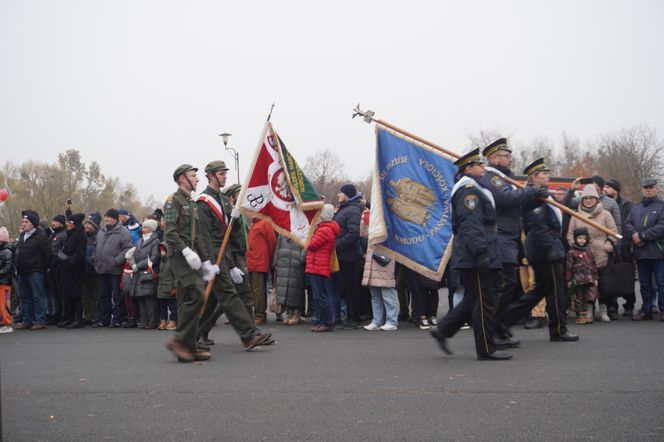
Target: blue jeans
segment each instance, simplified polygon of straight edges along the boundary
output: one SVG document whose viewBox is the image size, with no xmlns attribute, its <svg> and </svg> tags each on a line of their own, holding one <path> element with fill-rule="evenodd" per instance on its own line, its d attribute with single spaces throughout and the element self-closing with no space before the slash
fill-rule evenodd
<svg viewBox="0 0 664 442">
<path fill-rule="evenodd" d="M 313 292 L 314 302 L 317 316 L 321 325 L 329 327 L 333 326 L 333 318 L 332 309 L 329 300 L 329 296 L 326 287 L 327 278 L 323 276 L 311 274 L 309 276 Z"/>
<path fill-rule="evenodd" d="M 120 275 L 106 274 L 99 274 L 100 294 L 100 322 L 105 325 L 111 324 L 111 314 L 114 323 L 119 324 L 124 321 L 125 313 L 123 298 L 120 288 Z"/>
<path fill-rule="evenodd" d="M 18 276 L 18 286 L 21 303 L 22 322 L 26 324 L 42 324 L 46 323 L 46 315 L 48 307 L 48 301 L 44 283 L 44 273 L 36 272 L 31 273 Z"/>
<path fill-rule="evenodd" d="M 637 261 L 637 266 L 641 295 L 643 303 L 641 311 L 647 315 L 651 314 L 653 295 L 653 275 L 655 280 L 657 288 L 657 293 L 658 305 L 660 312 L 664 312 L 664 259 L 643 259 Z"/>
<path fill-rule="evenodd" d="M 337 323 L 341 321 L 340 314 L 341 316 L 341 301 L 339 298 L 337 291 L 337 283 L 335 273 L 326 279 L 326 288 L 332 312 L 332 322 Z"/>
<path fill-rule="evenodd" d="M 372 308 L 373 318 L 372 322 L 374 325 L 381 326 L 385 324 L 397 326 L 398 322 L 399 304 L 397 292 L 395 288 L 373 287 L 369 287 L 371 295 Z"/>
</svg>

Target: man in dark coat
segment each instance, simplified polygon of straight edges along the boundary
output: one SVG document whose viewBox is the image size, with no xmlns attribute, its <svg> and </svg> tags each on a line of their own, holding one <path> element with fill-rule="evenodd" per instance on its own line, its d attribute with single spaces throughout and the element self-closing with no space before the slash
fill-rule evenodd
<svg viewBox="0 0 664 442">
<path fill-rule="evenodd" d="M 545 297 L 547 313 L 549 318 L 549 328 L 550 340 L 568 342 L 579 340 L 579 336 L 568 332 L 566 324 L 567 315 L 566 311 L 567 305 L 563 267 L 565 252 L 561 239 L 562 215 L 559 209 L 539 199 L 524 207 L 524 228 L 526 233 L 525 252 L 527 260 L 534 269 L 536 284 L 534 288 L 508 307 L 498 320 L 503 321 L 505 325 L 509 327 L 525 316 Z M 543 158 L 539 158 L 525 168 L 524 174 L 528 176 L 528 185 L 547 187 L 549 182 L 549 169 L 544 163 Z"/>
<path fill-rule="evenodd" d="M 48 271 L 48 287 L 50 288 L 49 305 L 49 312 L 52 314 L 47 323 L 50 325 L 59 324 L 64 320 L 63 309 L 63 299 L 62 274 L 57 255 L 62 248 L 67 238 L 66 227 L 66 219 L 64 215 L 57 215 L 52 218 L 50 227 L 51 231 L 51 235 L 49 239 L 51 243 L 52 255 L 52 259 Z"/>
<path fill-rule="evenodd" d="M 83 286 L 82 299 L 84 323 L 93 324 L 99 319 L 99 277 L 95 269 L 96 238 L 101 221 L 101 214 L 98 212 L 93 212 L 90 216 L 84 223 L 84 227 L 86 234 L 87 242 L 85 266 L 85 273 L 83 279 Z"/>
<path fill-rule="evenodd" d="M 82 316 L 83 312 L 81 299 L 82 295 L 83 277 L 85 270 L 85 260 L 87 249 L 87 240 L 83 224 L 85 217 L 83 213 L 70 215 L 66 223 L 67 238 L 61 250 L 57 256 L 61 273 L 63 300 L 63 319 L 57 326 L 71 329 L 82 328 L 84 325 Z"/>
<path fill-rule="evenodd" d="M 361 285 L 363 265 L 362 255 L 360 250 L 360 226 L 362 214 L 364 207 L 361 200 L 361 196 L 352 183 L 342 185 L 337 195 L 339 208 L 333 219 L 340 227 L 340 232 L 336 240 L 336 251 L 340 269 L 336 278 L 339 283 L 338 292 L 340 297 L 345 301 L 347 308 L 347 327 L 354 328 L 359 327 L 362 305 L 362 296 L 364 292 Z"/>
<path fill-rule="evenodd" d="M 44 283 L 44 276 L 51 262 L 52 256 L 51 246 L 43 231 L 39 226 L 39 215 L 31 210 L 26 210 L 22 212 L 21 228 L 22 232 L 19 237 L 15 258 L 15 265 L 18 276 L 18 286 L 21 303 L 22 322 L 16 325 L 16 329 L 40 330 L 46 328 L 46 314 L 48 303 Z"/>
<path fill-rule="evenodd" d="M 459 178 L 452 191 L 452 221 L 454 236 L 453 244 L 454 268 L 460 270 L 461 282 L 465 288 L 464 299 L 438 322 L 438 326 L 430 332 L 445 353 L 452 354 L 447 344 L 447 340 L 455 335 L 464 324 L 472 323 L 475 341 L 475 349 L 479 360 L 502 360 L 511 359 L 512 355 L 496 351 L 493 334 L 493 316 L 492 311 L 494 274 L 501 270 L 501 254 L 496 226 L 495 202 L 491 192 L 478 181 L 485 175 L 485 167 L 478 148 L 456 160 Z"/>
<path fill-rule="evenodd" d="M 649 320 L 653 319 L 652 313 L 654 292 L 652 282 L 654 277 L 657 287 L 660 320 L 664 322 L 664 201 L 658 197 L 657 179 L 651 178 L 645 178 L 641 183 L 642 200 L 633 206 L 631 210 L 625 225 L 625 238 L 632 240 L 634 247 L 634 256 L 637 262 L 638 274 L 642 299 L 642 309 L 637 315 L 633 316 L 632 320 Z"/>
</svg>

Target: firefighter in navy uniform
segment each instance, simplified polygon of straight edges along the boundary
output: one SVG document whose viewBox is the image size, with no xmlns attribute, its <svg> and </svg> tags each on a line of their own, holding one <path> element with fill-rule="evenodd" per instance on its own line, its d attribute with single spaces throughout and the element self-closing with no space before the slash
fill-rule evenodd
<svg viewBox="0 0 664 442">
<path fill-rule="evenodd" d="M 452 190 L 452 219 L 454 236 L 453 243 L 454 268 L 460 270 L 462 283 L 466 289 L 463 300 L 438 322 L 438 326 L 430 332 L 445 353 L 452 354 L 446 342 L 466 323 L 472 323 L 474 333 L 476 352 L 479 360 L 502 360 L 511 359 L 513 355 L 497 351 L 494 343 L 492 305 L 493 300 L 492 273 L 502 268 L 496 228 L 496 214 L 491 192 L 476 181 L 485 174 L 484 163 L 480 156 L 479 149 L 475 149 L 455 162 L 461 177 Z"/>
<path fill-rule="evenodd" d="M 567 342 L 578 341 L 580 336 L 568 333 L 566 322 L 566 313 L 567 303 L 564 277 L 563 260 L 565 256 L 565 250 L 561 240 L 562 214 L 559 209 L 545 202 L 539 198 L 524 207 L 524 228 L 526 235 L 525 248 L 526 258 L 534 270 L 536 283 L 534 287 L 515 302 L 508 306 L 501 318 L 504 324 L 509 327 L 525 316 L 546 296 L 546 306 L 549 323 L 550 340 Z M 524 172 L 528 177 L 528 185 L 547 187 L 549 180 L 549 169 L 544 163 L 543 158 L 539 158 L 525 168 Z"/>
<path fill-rule="evenodd" d="M 496 206 L 496 221 L 502 261 L 500 271 L 493 273 L 495 277 L 493 283 L 495 298 L 493 305 L 495 340 L 497 348 L 514 348 L 520 346 L 520 341 L 511 337 L 509 331 L 501 321 L 501 315 L 513 300 L 519 284 L 518 271 L 521 252 L 522 206 L 533 202 L 536 196 L 548 197 L 548 190 L 538 186 L 530 186 L 523 189 L 508 183 L 504 178 L 512 178 L 512 173 L 509 168 L 512 163 L 512 150 L 508 147 L 506 138 L 500 138 L 483 149 L 483 155 L 487 160 L 486 175 L 479 180 L 483 186 L 490 190 L 494 198 Z"/>
</svg>

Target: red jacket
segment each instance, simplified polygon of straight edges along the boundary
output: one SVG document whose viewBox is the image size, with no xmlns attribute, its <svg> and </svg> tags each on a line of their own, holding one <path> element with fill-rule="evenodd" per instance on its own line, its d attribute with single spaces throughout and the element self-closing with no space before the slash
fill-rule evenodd
<svg viewBox="0 0 664 442">
<path fill-rule="evenodd" d="M 307 248 L 306 264 L 305 271 L 307 273 L 330 277 L 330 271 L 331 255 L 336 243 L 336 238 L 340 232 L 340 227 L 336 222 L 332 221 L 320 223 L 311 238 Z"/>
<path fill-rule="evenodd" d="M 258 219 L 254 222 L 251 227 L 248 234 L 248 249 L 246 255 L 247 272 L 259 272 L 266 273 L 270 272 L 270 267 L 276 246 L 276 238 L 274 230 L 267 221 Z"/>
</svg>

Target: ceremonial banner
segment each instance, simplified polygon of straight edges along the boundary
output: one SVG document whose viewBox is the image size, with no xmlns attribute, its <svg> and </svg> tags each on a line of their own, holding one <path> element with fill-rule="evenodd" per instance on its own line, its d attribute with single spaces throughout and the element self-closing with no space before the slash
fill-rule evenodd
<svg viewBox="0 0 664 442">
<path fill-rule="evenodd" d="M 454 159 L 437 150 L 433 149 L 377 124 L 376 129 L 376 159 L 373 178 L 369 232 L 369 242 L 377 252 L 385 254 L 428 278 L 440 281 L 451 252 L 452 227 L 451 212 L 451 196 L 456 168 L 453 163 Z"/>
<path fill-rule="evenodd" d="M 241 212 L 250 217 L 256 217 L 267 220 L 278 233 L 289 237 L 302 247 L 306 247 L 312 233 L 311 226 L 315 223 L 320 209 L 324 204 L 305 176 L 297 163 L 287 150 L 281 139 L 268 121 L 264 129 L 247 179 L 239 197 L 239 205 Z"/>
</svg>

